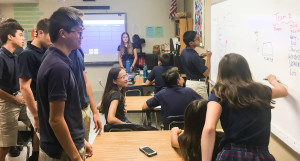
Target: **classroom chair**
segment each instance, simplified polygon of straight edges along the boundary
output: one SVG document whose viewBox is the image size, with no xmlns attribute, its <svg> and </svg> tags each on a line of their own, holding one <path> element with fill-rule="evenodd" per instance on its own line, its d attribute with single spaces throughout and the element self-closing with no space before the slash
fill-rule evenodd
<svg viewBox="0 0 300 161">
<path fill-rule="evenodd" d="M 177 116 L 168 116 L 164 122 L 164 130 L 169 130 L 173 128 L 173 127 L 177 127 L 181 129 L 183 129 L 184 125 L 184 115 L 181 115 Z"/>
<path fill-rule="evenodd" d="M 131 131 L 136 131 L 136 129 L 135 124 L 129 123 L 125 123 L 127 124 L 105 124 L 104 127 L 104 132 L 116 132 Z"/>
<path fill-rule="evenodd" d="M 125 93 L 125 96 L 141 96 L 141 91 L 138 89 L 129 89 L 131 90 L 127 90 Z"/>
</svg>

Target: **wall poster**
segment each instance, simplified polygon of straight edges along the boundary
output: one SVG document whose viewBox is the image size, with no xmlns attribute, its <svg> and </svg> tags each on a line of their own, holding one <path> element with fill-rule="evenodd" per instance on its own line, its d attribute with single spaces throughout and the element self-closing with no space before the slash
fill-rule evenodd
<svg viewBox="0 0 300 161">
<path fill-rule="evenodd" d="M 200 47 L 204 47 L 204 24 L 203 26 L 204 20 L 204 0 L 194 0 L 194 19 L 193 30 L 197 32 L 198 37 L 199 35 L 200 43 Z"/>
</svg>

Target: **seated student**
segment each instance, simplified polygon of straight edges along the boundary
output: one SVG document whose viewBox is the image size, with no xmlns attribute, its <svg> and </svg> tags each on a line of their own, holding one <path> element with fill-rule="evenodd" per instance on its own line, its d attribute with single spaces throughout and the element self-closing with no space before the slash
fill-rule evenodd
<svg viewBox="0 0 300 161">
<path fill-rule="evenodd" d="M 172 68 L 163 73 L 162 77 L 167 87 L 159 92 L 152 98 L 148 100 L 143 104 L 142 109 L 145 110 L 161 105 L 161 109 L 162 121 L 165 122 L 165 118 L 169 116 L 174 116 L 183 115 L 186 108 L 188 104 L 194 100 L 202 98 L 202 97 L 198 95 L 195 91 L 190 88 L 182 87 L 184 82 L 183 78 L 179 76 L 178 69 L 176 68 Z"/>
<path fill-rule="evenodd" d="M 130 123 L 130 121 L 124 116 L 127 111 L 125 107 L 125 87 L 127 86 L 128 76 L 126 73 L 126 71 L 121 68 L 117 67 L 115 68 L 111 68 L 108 74 L 108 76 L 104 92 L 100 106 L 100 113 L 101 113 L 105 114 L 105 118 L 107 123 L 111 124 L 118 123 Z"/>
<path fill-rule="evenodd" d="M 99 112 L 105 114 L 106 123 L 108 124 L 112 124 L 119 123 L 117 124 L 128 123 L 132 123 L 126 118 L 125 113 L 126 115 L 127 111 L 125 107 L 125 87 L 127 86 L 128 76 L 125 70 L 120 67 L 114 67 L 116 68 L 111 68 L 108 74 L 107 82 L 105 88 L 101 103 Z M 135 125 L 136 129 L 141 131 L 144 130 L 157 130 L 156 128 L 145 126 L 139 125 Z"/>
<path fill-rule="evenodd" d="M 172 147 L 176 148 L 180 148 L 182 156 L 185 161 L 201 161 L 201 136 L 205 121 L 207 105 L 207 101 L 203 99 L 198 99 L 200 100 L 195 100 L 190 103 L 186 109 L 184 115 L 184 132 L 180 129 L 177 127 L 173 127 L 171 131 L 172 132 L 171 137 L 171 143 Z M 216 141 L 214 145 L 214 152 L 213 159 L 216 156 L 218 147 L 219 144 L 223 134 L 223 132 L 218 132 L 216 136 Z"/>
<path fill-rule="evenodd" d="M 224 146 L 222 150 L 218 155 L 216 160 L 236 160 L 259 161 L 266 160 L 270 161 L 275 159 L 269 152 L 268 148 L 270 136 L 271 108 L 272 98 L 277 98 L 287 96 L 288 92 L 284 86 L 278 82 L 275 76 L 271 75 L 268 76 L 268 82 L 275 88 L 272 88 L 254 81 L 252 78 L 250 69 L 246 60 L 244 57 L 238 54 L 231 53 L 224 56 L 219 63 L 218 74 L 217 80 L 212 92 L 209 97 L 208 102 L 206 118 L 201 140 L 202 154 L 202 161 L 211 161 L 213 149 L 213 144 L 215 140 L 215 131 L 217 123 L 219 119 L 224 130 L 225 136 L 221 141 Z"/>
<path fill-rule="evenodd" d="M 156 80 L 155 81 L 155 91 L 153 92 L 157 93 L 158 92 L 166 86 L 163 80 L 162 79 L 162 74 L 166 71 L 172 68 L 173 67 L 168 65 L 170 60 L 170 55 L 168 54 L 162 54 L 158 59 L 158 66 L 155 66 L 150 73 L 147 78 L 146 82 L 143 84 L 148 85 L 152 84 L 152 81 Z"/>
</svg>

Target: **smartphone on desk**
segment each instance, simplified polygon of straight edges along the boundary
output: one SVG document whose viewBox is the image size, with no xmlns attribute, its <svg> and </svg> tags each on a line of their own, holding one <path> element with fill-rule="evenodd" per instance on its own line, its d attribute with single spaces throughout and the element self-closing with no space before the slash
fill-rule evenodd
<svg viewBox="0 0 300 161">
<path fill-rule="evenodd" d="M 151 147 L 145 146 L 143 146 L 139 148 L 140 150 L 141 151 L 146 155 L 149 157 L 156 155 L 157 155 L 157 152 L 150 148 Z"/>
</svg>

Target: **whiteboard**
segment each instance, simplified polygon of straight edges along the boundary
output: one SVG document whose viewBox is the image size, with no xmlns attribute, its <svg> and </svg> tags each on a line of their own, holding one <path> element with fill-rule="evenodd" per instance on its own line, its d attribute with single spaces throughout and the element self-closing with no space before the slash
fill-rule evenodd
<svg viewBox="0 0 300 161">
<path fill-rule="evenodd" d="M 243 55 L 248 61 L 254 80 L 266 84 L 268 82 L 263 80 L 269 74 L 274 74 L 288 90 L 289 94 L 286 98 L 276 99 L 275 109 L 272 110 L 272 114 L 271 131 L 284 142 L 298 153 L 300 153 L 300 19 L 299 0 L 253 0 L 249 1 L 243 0 L 227 0 L 211 5 L 211 50 L 213 54 L 211 59 L 211 80 L 213 84 L 216 81 L 219 61 L 225 54 L 233 52 Z"/>
</svg>

